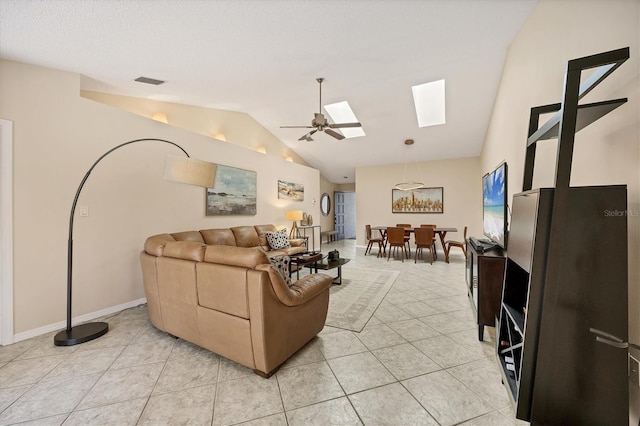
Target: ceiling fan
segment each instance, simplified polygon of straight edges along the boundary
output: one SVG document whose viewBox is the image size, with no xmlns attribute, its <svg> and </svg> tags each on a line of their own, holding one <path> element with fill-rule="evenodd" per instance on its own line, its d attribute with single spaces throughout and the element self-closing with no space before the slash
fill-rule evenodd
<svg viewBox="0 0 640 426">
<path fill-rule="evenodd" d="M 360 122 L 331 124 L 321 112 L 319 112 L 314 114 L 314 118 L 311 122 L 311 126 L 281 126 L 281 128 L 302 128 L 313 129 L 298 139 L 299 140 L 313 141 L 311 136 L 318 131 L 323 132 L 339 140 L 346 138 L 343 135 L 331 129 L 342 128 L 362 127 Z M 319 102 L 319 111 L 322 110 L 322 102 L 321 98 L 322 94 L 322 89 L 321 89 L 324 78 L 317 78 L 316 80 L 319 84 L 320 101 Z"/>
</svg>

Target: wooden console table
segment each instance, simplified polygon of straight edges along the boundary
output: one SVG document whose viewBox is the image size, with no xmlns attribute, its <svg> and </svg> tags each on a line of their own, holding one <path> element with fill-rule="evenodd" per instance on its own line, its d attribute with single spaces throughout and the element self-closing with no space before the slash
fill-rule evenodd
<svg viewBox="0 0 640 426">
<path fill-rule="evenodd" d="M 497 248 L 481 252 L 476 251 L 471 243 L 467 240 L 466 245 L 467 258 L 466 263 L 466 279 L 468 295 L 476 314 L 478 329 L 478 335 L 479 341 L 483 341 L 484 331 L 484 326 L 495 326 L 496 322 L 496 318 L 499 314 L 504 276 L 506 257 L 503 249 Z"/>
</svg>

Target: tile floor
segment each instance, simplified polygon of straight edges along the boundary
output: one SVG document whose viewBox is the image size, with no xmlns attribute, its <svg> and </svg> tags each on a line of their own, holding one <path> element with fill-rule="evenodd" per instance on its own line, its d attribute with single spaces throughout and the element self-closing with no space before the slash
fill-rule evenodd
<svg viewBox="0 0 640 426">
<path fill-rule="evenodd" d="M 158 331 L 148 321 L 145 306 L 126 310 L 105 319 L 110 325 L 110 333 L 96 340 L 72 347 L 54 347 L 53 333 L 0 348 L 0 424 L 59 425 L 395 425 L 509 425 L 522 423 L 515 420 L 493 356 L 493 329 L 487 328 L 484 341 L 480 343 L 465 288 L 463 255 L 451 252 L 451 264 L 437 265 L 447 276 L 446 282 L 430 280 L 429 270 L 433 265 L 365 256 L 352 239 L 326 244 L 323 249 L 337 248 L 343 256 L 353 260 L 343 268 L 343 275 L 348 278 L 349 266 L 399 270 L 400 275 L 361 334 L 328 326 L 268 380 L 259 377 L 250 370 L 224 358 Z"/>
</svg>

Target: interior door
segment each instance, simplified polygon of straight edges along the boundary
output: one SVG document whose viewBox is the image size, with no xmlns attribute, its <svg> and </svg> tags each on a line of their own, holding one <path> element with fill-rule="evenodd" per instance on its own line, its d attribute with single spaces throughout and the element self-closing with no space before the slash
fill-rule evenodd
<svg viewBox="0 0 640 426">
<path fill-rule="evenodd" d="M 337 239 L 340 240 L 345 238 L 345 201 L 343 192 L 334 192 L 334 205 L 335 203 L 334 212 L 334 219 L 335 231 L 338 231 Z"/>
</svg>

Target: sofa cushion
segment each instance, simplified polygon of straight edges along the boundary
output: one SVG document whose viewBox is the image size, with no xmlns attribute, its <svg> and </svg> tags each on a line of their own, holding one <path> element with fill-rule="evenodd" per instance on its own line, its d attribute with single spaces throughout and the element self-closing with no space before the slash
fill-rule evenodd
<svg viewBox="0 0 640 426">
<path fill-rule="evenodd" d="M 291 287 L 290 268 L 290 263 L 291 261 L 289 256 L 285 255 L 279 255 L 281 256 L 270 257 L 269 260 L 270 262 L 278 271 L 287 285 Z"/>
<path fill-rule="evenodd" d="M 207 245 L 204 257 L 205 262 L 230 265 L 233 266 L 239 266 L 247 268 L 255 268 L 256 265 L 261 264 L 270 264 L 266 254 L 258 248 L 250 248 L 225 246 Z"/>
<path fill-rule="evenodd" d="M 230 228 L 234 235 L 236 244 L 235 245 L 239 247 L 258 247 L 260 244 L 257 232 L 253 226 L 239 226 Z"/>
<path fill-rule="evenodd" d="M 268 243 L 270 248 L 275 250 L 282 249 L 286 248 L 290 246 L 289 240 L 286 233 L 286 228 L 280 231 L 270 232 L 266 232 L 266 239 Z"/>
<path fill-rule="evenodd" d="M 199 231 L 186 231 L 184 232 L 174 233 L 170 235 L 172 235 L 176 241 L 188 241 L 195 242 L 204 243 L 204 241 Z"/>
<path fill-rule="evenodd" d="M 144 245 L 144 251 L 150 255 L 157 256 L 162 256 L 165 247 L 167 242 L 175 241 L 174 237 L 169 234 L 161 234 L 149 237 L 148 237 Z"/>
<path fill-rule="evenodd" d="M 209 245 L 215 245 L 236 246 L 236 242 L 235 237 L 233 233 L 230 229 L 226 228 L 224 229 L 215 229 L 201 230 L 200 233 L 203 238 L 205 243 Z"/>
<path fill-rule="evenodd" d="M 254 225 L 259 238 L 260 247 L 265 251 L 269 251 L 270 249 L 269 245 L 266 239 L 266 232 L 273 232 L 277 230 L 275 226 L 271 224 L 265 225 Z"/>
<path fill-rule="evenodd" d="M 172 242 L 167 242 L 164 249 L 163 254 L 164 257 L 169 257 L 200 262 L 204 260 L 205 249 L 207 246 L 202 243 L 183 241 L 176 241 Z"/>
</svg>

